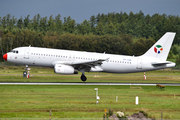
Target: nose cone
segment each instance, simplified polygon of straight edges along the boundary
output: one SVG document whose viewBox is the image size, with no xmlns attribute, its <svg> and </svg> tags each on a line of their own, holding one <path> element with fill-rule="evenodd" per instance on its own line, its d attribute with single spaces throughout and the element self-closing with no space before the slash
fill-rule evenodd
<svg viewBox="0 0 180 120">
<path fill-rule="evenodd" d="M 7 61 L 7 53 L 3 55 L 3 59 Z"/>
</svg>

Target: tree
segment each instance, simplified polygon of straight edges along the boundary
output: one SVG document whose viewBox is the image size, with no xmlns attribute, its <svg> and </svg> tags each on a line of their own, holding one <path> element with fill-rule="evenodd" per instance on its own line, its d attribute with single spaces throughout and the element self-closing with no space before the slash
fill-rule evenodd
<svg viewBox="0 0 180 120">
<path fill-rule="evenodd" d="M 107 34 L 115 35 L 116 33 L 116 28 L 111 21 L 107 26 Z"/>
<path fill-rule="evenodd" d="M 104 35 L 105 33 L 104 28 L 102 22 L 99 22 L 96 27 L 97 35 Z"/>
<path fill-rule="evenodd" d="M 40 19 L 40 28 L 39 26 L 40 31 L 47 31 L 47 17 L 44 17 Z"/>
<path fill-rule="evenodd" d="M 96 24 L 96 19 L 94 15 L 90 17 L 90 20 L 91 32 L 95 34 L 96 32 L 95 26 Z"/>
<path fill-rule="evenodd" d="M 139 55 L 137 56 L 144 54 L 146 51 L 147 50 L 146 45 L 145 39 L 141 38 L 139 39 L 134 43 L 133 48 L 133 55 Z"/>
<path fill-rule="evenodd" d="M 53 15 L 52 14 L 49 18 L 48 23 L 48 30 L 50 31 L 54 31 L 55 26 L 54 23 Z"/>
<path fill-rule="evenodd" d="M 32 21 L 33 21 L 32 26 L 33 24 L 33 28 L 36 32 L 39 28 L 39 23 L 38 25 L 37 15 L 35 15 Z"/>
<path fill-rule="evenodd" d="M 56 29 L 57 31 L 61 31 L 62 29 L 62 24 L 61 15 L 59 14 L 55 17 L 56 23 Z"/>
<path fill-rule="evenodd" d="M 2 40 L 3 36 L 3 31 L 0 31 L 0 47 L 1 53 L 0 53 L 2 57 L 4 55 L 3 48 L 3 38 Z"/>
<path fill-rule="evenodd" d="M 30 23 L 30 21 L 29 16 L 31 15 L 27 15 L 27 17 L 25 17 L 24 22 L 24 27 L 27 28 L 29 23 Z"/>
<path fill-rule="evenodd" d="M 127 32 L 127 30 L 125 22 L 121 22 L 121 24 L 116 24 L 117 27 L 116 32 L 117 30 L 117 34 L 126 34 Z"/>
<path fill-rule="evenodd" d="M 6 20 L 6 16 L 4 16 L 2 20 L 1 21 L 1 22 L 3 29 L 6 29 L 7 24 Z"/>
<path fill-rule="evenodd" d="M 21 15 L 21 18 L 18 20 L 17 25 L 19 29 L 22 29 L 23 27 L 23 20 Z"/>
<path fill-rule="evenodd" d="M 88 20 L 87 22 L 86 18 L 83 22 L 82 24 L 81 22 L 81 26 L 82 30 L 81 28 L 81 32 L 84 36 L 84 34 L 89 34 L 91 30 L 90 24 Z"/>
<path fill-rule="evenodd" d="M 43 45 L 43 37 L 42 33 L 36 33 L 33 38 L 33 46 L 38 47 L 42 47 Z"/>
</svg>

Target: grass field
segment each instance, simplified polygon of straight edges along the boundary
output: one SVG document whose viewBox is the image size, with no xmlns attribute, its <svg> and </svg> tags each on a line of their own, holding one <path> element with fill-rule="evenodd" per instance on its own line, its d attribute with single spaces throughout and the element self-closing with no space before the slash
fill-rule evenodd
<svg viewBox="0 0 180 120">
<path fill-rule="evenodd" d="M 87 82 L 107 82 L 134 83 L 180 83 L 180 72 L 176 70 L 177 71 L 169 69 L 167 70 L 152 71 L 146 72 L 147 81 L 146 79 L 145 81 L 143 76 L 144 74 L 143 72 L 139 73 L 122 74 L 104 73 L 100 73 L 96 72 L 86 73 L 87 79 L 86 83 Z M 19 67 L 7 67 L 1 66 L 0 69 L 0 78 L 1 76 L 0 82 L 82 82 L 80 79 L 81 73 L 73 75 L 67 75 L 55 74 L 53 69 L 48 68 L 44 68 L 32 67 L 30 72 L 31 76 L 30 79 L 24 78 L 22 76 L 24 69 L 25 68 L 21 66 Z"/>
<path fill-rule="evenodd" d="M 52 118 L 75 118 L 79 119 L 98 118 L 102 118 L 105 109 L 111 109 L 115 111 L 113 112 L 121 111 L 125 112 L 126 115 L 130 115 L 141 110 L 146 111 L 151 117 L 155 117 L 156 119 L 160 119 L 161 115 L 161 109 L 163 112 L 163 119 L 180 119 L 180 87 L 166 86 L 165 90 L 161 90 L 153 86 L 88 86 L 72 85 L 74 86 L 62 85 L 47 86 L 41 85 L 0 85 L 0 118 L 43 118 L 49 118 L 49 110 L 52 109 Z M 180 75 L 179 71 L 162 71 L 158 71 L 146 72 L 147 80 L 142 79 L 144 73 L 122 74 L 96 73 L 87 73 L 88 81 L 86 82 L 122 82 L 129 83 L 127 82 L 148 83 L 180 83 Z M 53 69 L 41 68 L 32 68 L 31 73 L 32 77 L 28 79 L 22 77 L 23 67 L 0 67 L 0 82 L 67 82 L 81 82 L 80 78 L 80 74 L 76 75 L 61 75 L 53 73 Z M 98 87 L 99 91 L 100 100 L 98 105 L 95 104 L 95 93 L 94 88 Z M 135 105 L 135 98 L 137 95 L 139 98 L 139 105 Z M 118 96 L 118 102 L 116 102 L 116 96 Z"/>
<path fill-rule="evenodd" d="M 52 109 L 52 118 L 102 118 L 104 109 L 112 109 L 115 111 L 123 111 L 126 115 L 130 115 L 141 110 L 145 111 L 151 116 L 156 118 L 160 118 L 161 114 L 161 109 L 163 112 L 163 118 L 168 119 L 180 119 L 180 96 L 179 87 L 166 87 L 165 90 L 161 90 L 153 86 L 139 86 L 142 88 L 130 88 L 130 86 L 43 86 L 39 85 L 35 86 L 13 85 L 0 85 L 0 118 L 49 118 L 49 110 Z M 98 87 L 99 91 L 100 100 L 98 105 L 95 104 L 95 93 L 94 88 Z M 135 105 L 135 97 L 139 95 L 139 105 Z M 118 102 L 115 101 L 117 95 L 118 97 Z"/>
</svg>

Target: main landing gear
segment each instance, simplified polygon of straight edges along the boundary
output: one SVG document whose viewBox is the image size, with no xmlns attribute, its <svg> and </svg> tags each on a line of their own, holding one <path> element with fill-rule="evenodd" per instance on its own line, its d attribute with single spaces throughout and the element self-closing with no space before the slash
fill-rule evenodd
<svg viewBox="0 0 180 120">
<path fill-rule="evenodd" d="M 86 77 L 82 72 L 81 79 L 84 83 L 87 79 Z"/>
<path fill-rule="evenodd" d="M 85 82 L 87 79 L 85 75 L 85 71 L 86 70 L 82 69 L 79 71 L 82 73 L 81 77 L 80 77 L 83 82 Z"/>
</svg>

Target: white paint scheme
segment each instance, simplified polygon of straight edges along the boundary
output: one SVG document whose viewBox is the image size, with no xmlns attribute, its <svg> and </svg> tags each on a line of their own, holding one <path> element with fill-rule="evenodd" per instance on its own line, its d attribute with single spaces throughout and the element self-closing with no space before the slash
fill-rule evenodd
<svg viewBox="0 0 180 120">
<path fill-rule="evenodd" d="M 167 61 L 166 60 L 174 38 L 176 33 L 168 32 L 158 40 L 144 55 L 135 57 L 133 56 L 116 55 L 112 54 L 97 53 L 89 52 L 85 52 L 68 50 L 52 49 L 48 48 L 32 47 L 19 47 L 12 50 L 13 51 L 18 51 L 18 53 L 8 52 L 7 55 L 7 61 L 13 63 L 26 65 L 35 66 L 52 67 L 57 68 L 57 70 L 61 67 L 63 67 L 64 72 L 60 72 L 60 73 L 69 74 L 75 74 L 73 73 L 72 73 L 73 68 L 83 73 L 84 75 L 84 72 L 97 71 L 101 72 L 120 73 L 126 73 L 141 72 L 160 69 L 174 67 L 175 63 Z M 160 45 L 163 47 L 163 51 L 159 54 L 154 52 L 154 48 L 156 45 Z M 71 72 L 67 72 L 66 69 L 70 70 Z M 57 66 L 59 65 L 60 67 Z"/>
</svg>

